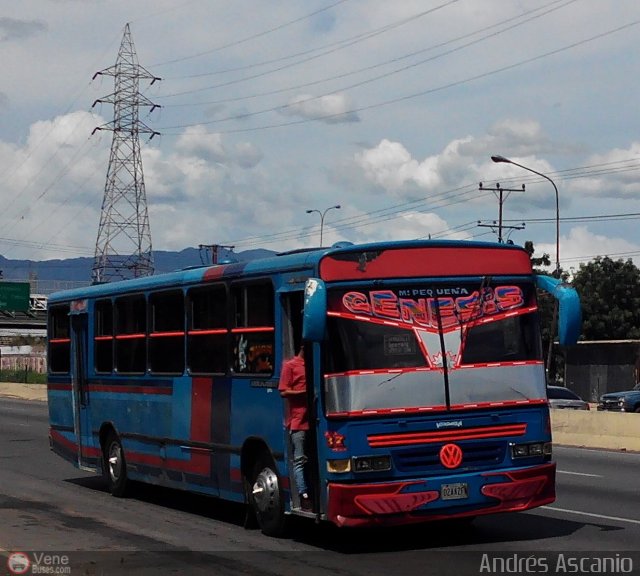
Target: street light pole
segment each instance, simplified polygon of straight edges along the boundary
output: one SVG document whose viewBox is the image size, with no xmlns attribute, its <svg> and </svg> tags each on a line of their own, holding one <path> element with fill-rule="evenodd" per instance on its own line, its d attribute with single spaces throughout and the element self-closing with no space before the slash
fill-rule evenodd
<svg viewBox="0 0 640 576">
<path fill-rule="evenodd" d="M 342 207 L 339 205 L 335 205 L 327 208 L 323 211 L 316 209 L 310 209 L 306 210 L 306 214 L 314 213 L 318 213 L 320 216 L 320 248 L 323 244 L 323 229 L 325 216 L 328 211 L 332 209 L 339 209 Z"/>
<path fill-rule="evenodd" d="M 492 161 L 498 163 L 509 163 L 536 174 L 549 181 L 553 186 L 555 191 L 556 207 L 556 258 L 554 276 L 559 279 L 561 274 L 560 263 L 560 229 L 559 206 L 559 196 L 557 187 L 555 183 L 551 178 L 544 174 L 526 166 L 520 164 L 502 156 L 498 155 L 491 156 Z"/>
<path fill-rule="evenodd" d="M 559 245 L 560 238 L 559 227 L 559 196 L 557 186 L 551 178 L 544 174 L 528 167 L 520 164 L 502 156 L 499 155 L 495 156 L 491 156 L 492 161 L 498 163 L 509 163 L 538 175 L 549 181 L 554 186 L 556 201 L 556 257 L 555 270 L 553 276 L 560 280 L 561 273 L 560 268 Z M 550 378 L 550 371 L 555 327 L 557 319 L 558 309 L 558 301 L 554 300 L 554 311 L 553 315 L 546 367 L 547 377 Z"/>
</svg>

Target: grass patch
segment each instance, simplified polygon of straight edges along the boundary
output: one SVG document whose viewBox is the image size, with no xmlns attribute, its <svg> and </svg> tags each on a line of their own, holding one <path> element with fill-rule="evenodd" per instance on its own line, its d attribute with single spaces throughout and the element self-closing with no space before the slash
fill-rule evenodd
<svg viewBox="0 0 640 576">
<path fill-rule="evenodd" d="M 39 373 L 28 370 L 0 370 L 0 382 L 14 382 L 19 383 L 42 384 L 46 384 L 47 376 L 45 373 Z"/>
</svg>

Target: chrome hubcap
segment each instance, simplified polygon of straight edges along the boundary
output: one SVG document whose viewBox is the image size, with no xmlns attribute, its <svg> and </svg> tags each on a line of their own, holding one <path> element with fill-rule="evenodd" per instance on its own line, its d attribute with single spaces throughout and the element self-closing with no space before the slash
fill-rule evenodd
<svg viewBox="0 0 640 576">
<path fill-rule="evenodd" d="M 109 451 L 108 464 L 109 462 L 109 473 L 112 481 L 117 482 L 120 477 L 122 469 L 121 450 L 119 445 L 115 442 L 111 444 Z"/>
<path fill-rule="evenodd" d="M 252 492 L 254 501 L 257 509 L 262 513 L 277 509 L 279 496 L 278 489 L 278 482 L 277 475 L 269 468 L 264 468 L 258 475 L 253 485 Z"/>
</svg>

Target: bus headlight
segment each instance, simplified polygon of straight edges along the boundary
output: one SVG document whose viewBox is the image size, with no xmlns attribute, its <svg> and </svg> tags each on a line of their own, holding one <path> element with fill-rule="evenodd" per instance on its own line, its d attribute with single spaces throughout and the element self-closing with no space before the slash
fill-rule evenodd
<svg viewBox="0 0 640 576">
<path fill-rule="evenodd" d="M 551 456 L 552 452 L 552 443 L 548 442 L 538 442 L 540 443 L 520 444 L 514 444 L 511 446 L 512 458 L 516 459 L 517 458 L 541 456 Z"/>
<path fill-rule="evenodd" d="M 390 456 L 369 456 L 365 457 L 353 457 L 353 469 L 355 473 L 362 472 L 385 471 L 391 469 L 391 460 Z"/>
</svg>

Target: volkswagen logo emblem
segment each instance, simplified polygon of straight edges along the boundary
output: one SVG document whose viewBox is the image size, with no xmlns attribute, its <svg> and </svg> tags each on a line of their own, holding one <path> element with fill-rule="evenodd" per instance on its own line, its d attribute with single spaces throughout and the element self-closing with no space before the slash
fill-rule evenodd
<svg viewBox="0 0 640 576">
<path fill-rule="evenodd" d="M 440 450 L 439 455 L 442 465 L 450 469 L 458 468 L 462 463 L 463 455 L 462 449 L 458 445 L 450 443 L 443 446 Z"/>
</svg>

